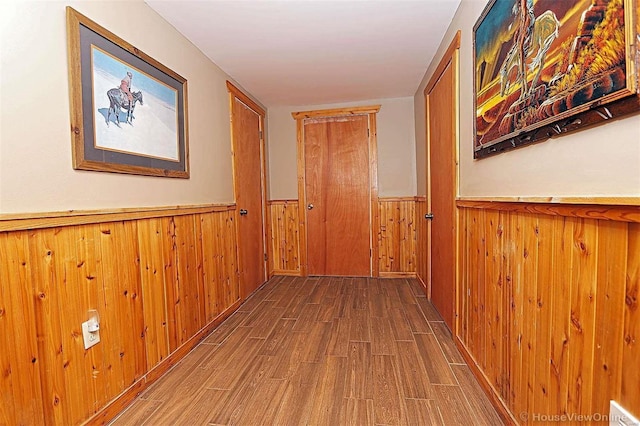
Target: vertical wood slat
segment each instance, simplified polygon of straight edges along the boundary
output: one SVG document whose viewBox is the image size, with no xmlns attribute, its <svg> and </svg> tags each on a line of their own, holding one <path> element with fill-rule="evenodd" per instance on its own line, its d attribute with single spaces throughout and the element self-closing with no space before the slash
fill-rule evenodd
<svg viewBox="0 0 640 426">
<path fill-rule="evenodd" d="M 176 298 L 175 303 L 176 311 L 176 339 L 178 346 L 186 342 L 201 326 L 199 305 L 200 291 L 200 280 L 197 274 L 198 270 L 193 216 L 177 216 L 173 218 L 175 226 L 175 241 L 174 250 L 176 269 Z"/>
<path fill-rule="evenodd" d="M 299 275 L 300 271 L 300 263 L 299 259 L 300 255 L 299 224 L 299 208 L 297 200 L 273 200 L 268 203 L 270 212 L 271 258 L 271 267 L 274 274 L 284 274 Z"/>
<path fill-rule="evenodd" d="M 372 233 L 377 238 L 379 273 L 416 273 L 416 267 L 416 204 L 415 197 L 409 198 L 379 198 L 378 205 L 380 224 L 379 229 Z"/>
<path fill-rule="evenodd" d="M 628 252 L 626 270 L 627 277 L 625 291 L 624 327 L 623 332 L 623 353 L 622 366 L 623 370 L 620 400 L 624 407 L 634 407 L 631 413 L 640 418 L 640 369 L 636 367 L 640 358 L 640 243 L 640 223 L 629 224 L 628 245 Z"/>
<path fill-rule="evenodd" d="M 500 213 L 496 211 L 488 211 L 486 215 L 487 235 L 486 242 L 484 287 L 485 308 L 486 312 L 485 323 L 488 331 L 484 349 L 486 353 L 492 355 L 486 357 L 484 367 L 494 389 L 497 393 L 501 393 L 497 378 L 501 371 L 502 343 L 502 337 L 499 332 L 500 310 L 501 304 L 497 302 L 502 298 L 501 286 L 502 260 L 502 241 L 503 227 L 500 217 Z"/>
<path fill-rule="evenodd" d="M 592 413 L 593 374 L 584 374 L 585 368 L 593 370 L 595 314 L 597 291 L 596 282 L 598 263 L 598 231 L 596 221 L 587 219 L 578 219 L 575 224 L 572 245 L 572 260 L 573 266 L 571 284 L 571 298 L 569 362 L 568 412 L 588 415 Z"/>
<path fill-rule="evenodd" d="M 176 248 L 177 244 L 176 239 L 176 227 L 174 217 L 164 217 L 160 219 L 163 233 L 162 243 L 163 251 L 162 249 L 165 274 L 165 298 L 167 317 L 167 325 L 169 340 L 169 349 L 170 353 L 179 348 L 179 321 L 177 313 L 180 309 L 179 284 L 177 277 Z"/>
<path fill-rule="evenodd" d="M 488 324 L 489 308 L 490 301 L 485 296 L 489 283 L 485 279 L 487 267 L 487 258 L 489 249 L 487 236 L 489 231 L 488 219 L 485 211 L 480 211 L 477 217 L 477 224 L 479 227 L 480 237 L 477 245 L 479 252 L 478 260 L 480 264 L 478 269 L 474 268 L 477 272 L 476 280 L 477 290 L 478 316 L 475 328 L 479 336 L 477 344 L 477 350 L 479 353 L 479 360 L 484 368 L 487 364 L 487 358 L 492 355 L 484 349 L 490 339 L 490 328 L 484 325 Z"/>
<path fill-rule="evenodd" d="M 232 212 L 228 212 L 224 215 L 217 215 L 218 227 L 220 234 L 224 236 L 219 240 L 223 243 L 220 248 L 221 258 L 224 262 L 220 264 L 219 271 L 221 271 L 221 281 L 224 282 L 224 292 L 225 296 L 222 308 L 223 311 L 240 300 L 240 286 L 236 234 L 234 231 L 236 228 L 235 224 L 237 220 L 237 210 Z"/>
<path fill-rule="evenodd" d="M 535 369 L 530 367 L 535 364 L 537 346 L 535 339 L 536 332 L 538 327 L 536 313 L 538 304 L 537 297 L 538 287 L 539 231 L 538 217 L 527 215 L 518 216 L 518 221 L 523 230 L 524 241 L 521 251 L 515 254 L 522 260 L 522 274 L 525 299 L 523 306 L 523 316 L 529 320 L 522 322 L 524 329 L 521 345 L 523 353 L 520 371 L 514 372 L 521 375 L 521 395 L 527 394 L 523 409 L 533 406 L 535 381 Z M 512 294 L 511 298 L 516 299 L 517 294 Z"/>
<path fill-rule="evenodd" d="M 457 329 L 453 330 L 453 334 L 460 336 L 462 341 L 468 341 L 469 337 L 469 331 L 470 299 L 469 282 L 468 277 L 465 272 L 469 270 L 469 261 L 470 253 L 462 249 L 463 246 L 468 248 L 468 222 L 468 211 L 464 210 L 458 216 L 458 222 L 456 226 L 461 229 L 460 238 L 465 238 L 465 244 L 458 244 L 458 273 L 459 281 L 457 291 L 460 295 L 456 301 L 456 311 L 457 315 L 456 325 Z M 420 216 L 416 216 L 417 222 Z"/>
<path fill-rule="evenodd" d="M 524 243 L 526 230 L 523 225 L 522 218 L 512 217 L 510 221 L 510 227 L 507 234 L 512 237 L 506 242 L 512 246 L 507 248 L 506 252 L 509 259 L 509 272 L 505 282 L 508 288 L 508 294 L 506 298 L 508 303 L 509 333 L 509 357 L 510 363 L 508 371 L 514 373 L 508 376 L 508 400 L 514 407 L 516 412 L 522 411 L 522 398 L 515 397 L 522 394 L 524 384 L 522 374 L 518 374 L 524 361 L 524 330 L 525 326 L 523 319 L 525 298 L 517 295 L 523 295 L 525 288 L 524 262 L 520 254 L 525 250 Z"/>
<path fill-rule="evenodd" d="M 59 231 L 55 228 L 33 231 L 29 236 L 29 242 L 30 258 L 32 266 L 31 286 L 35 302 L 35 318 L 38 341 L 38 351 L 40 355 L 40 371 L 42 383 L 42 397 L 44 412 L 44 417 L 47 424 L 64 424 L 69 417 L 69 410 L 67 400 L 67 390 L 64 379 L 62 333 L 59 315 L 60 310 L 58 280 L 62 280 L 56 272 L 56 264 L 62 261 L 62 257 L 54 247 L 54 237 Z"/>
<path fill-rule="evenodd" d="M 415 250 L 416 262 L 416 276 L 423 284 L 426 287 L 429 280 L 427 276 L 427 257 L 428 236 L 427 232 L 428 222 L 425 218 L 425 214 L 427 214 L 427 204 L 426 197 L 422 196 L 418 196 L 416 199 L 415 213 L 416 231 L 416 246 Z"/>
<path fill-rule="evenodd" d="M 102 277 L 102 288 L 98 292 L 99 303 L 97 309 L 100 315 L 103 356 L 101 360 L 95 360 L 105 378 L 106 389 L 99 391 L 95 411 L 118 395 L 123 389 L 130 386 L 143 375 L 147 368 L 145 345 L 145 317 L 143 309 L 143 294 L 141 286 L 137 227 L 134 221 L 97 224 L 94 228 L 95 247 L 100 249 L 101 258 L 96 273 Z M 94 353 L 98 351 L 88 351 Z"/>
<path fill-rule="evenodd" d="M 21 405 L 17 400 L 19 393 L 13 391 L 13 369 L 18 369 L 24 366 L 24 360 L 17 357 L 11 350 L 14 341 L 15 317 L 25 316 L 24 309 L 12 304 L 10 291 L 11 287 L 23 285 L 19 280 L 14 280 L 10 271 L 19 260 L 15 258 L 6 259 L 7 267 L 0 269 L 0 344 L 5 350 L 0 351 L 0 424 L 13 424 L 18 423 L 16 412 L 16 405 Z M 9 256 L 9 240 L 6 233 L 1 233 L 0 238 L 0 251 L 5 256 Z"/>
<path fill-rule="evenodd" d="M 162 219 L 154 218 L 137 221 L 137 235 L 140 259 L 139 264 L 140 270 L 145 331 L 146 370 L 151 369 L 168 356 L 170 351 L 165 287 L 171 278 L 165 276 L 165 267 L 163 251 L 163 240 L 164 234 L 162 226 Z"/>
<path fill-rule="evenodd" d="M 488 354 L 485 350 L 485 343 L 488 335 L 487 330 L 483 325 L 487 323 L 486 316 L 486 308 L 487 302 L 484 296 L 485 292 L 485 260 L 487 251 L 485 234 L 487 221 L 486 220 L 485 211 L 479 210 L 471 210 L 470 223 L 468 227 L 470 234 L 470 249 L 472 253 L 471 262 L 469 265 L 469 269 L 472 313 L 472 323 L 470 329 L 472 347 L 475 348 L 475 356 L 479 365 L 485 367 Z M 476 238 L 473 238 L 473 231 L 477 231 Z"/>
<path fill-rule="evenodd" d="M 601 224 L 598 230 L 598 250 L 597 254 L 599 261 L 597 281 L 598 289 L 596 297 L 595 342 L 593 388 L 593 412 L 607 412 L 609 408 L 609 398 L 619 401 L 621 394 L 623 363 L 622 365 L 623 347 L 619 343 L 623 341 L 624 323 L 624 318 L 620 313 L 625 311 L 625 288 L 618 284 L 626 281 L 625 267 L 620 265 L 626 265 L 629 246 L 628 224 L 621 222 L 609 222 Z"/>
<path fill-rule="evenodd" d="M 82 334 L 81 323 L 87 320 L 88 309 L 95 309 L 99 304 L 99 292 L 103 278 L 96 273 L 96 257 L 100 256 L 96 249 L 92 236 L 95 224 L 83 226 L 74 226 L 61 228 L 54 238 L 54 251 L 58 253 L 59 262 L 55 264 L 59 290 L 59 315 L 62 334 L 62 366 L 67 395 L 68 423 L 75 423 L 93 414 L 93 404 L 87 404 L 87 399 L 91 401 L 97 400 L 96 386 L 104 387 L 104 376 L 100 370 L 94 377 L 93 358 L 102 356 L 105 350 L 104 345 L 96 346 L 93 351 L 85 352 Z M 88 380 L 88 372 L 93 380 Z"/>
<path fill-rule="evenodd" d="M 142 380 L 149 371 L 202 329 L 239 300 L 234 211 L 224 210 L 214 212 L 91 223 L 22 231 L 0 232 L 0 365 L 0 424 L 78 424 L 99 412 L 115 398 L 132 398 L 136 393 L 124 391 Z M 81 325 L 87 318 L 88 309 L 98 309 L 101 321 L 101 342 L 88 350 L 84 349 Z M 205 259 L 216 259 L 206 272 L 216 276 L 213 294 L 215 310 L 210 310 L 205 299 Z M 174 346 L 170 348 L 168 304 L 172 304 L 174 323 L 184 327 L 182 331 L 174 326 Z M 210 230 L 203 225 L 202 216 L 213 225 L 213 235 L 204 233 Z"/>
<path fill-rule="evenodd" d="M 494 373 L 494 380 L 504 400 L 508 398 L 508 386 L 506 382 L 507 375 L 510 374 L 508 360 L 508 345 L 509 339 L 508 330 L 508 304 L 497 303 L 495 322 L 495 333 L 497 337 L 495 342 L 496 348 L 496 366 L 501 366 Z M 511 217 L 508 212 L 500 212 L 494 249 L 498 249 L 497 256 L 499 263 L 500 273 L 497 281 L 494 280 L 495 285 L 497 286 L 495 300 L 509 300 L 510 295 L 507 286 L 507 280 L 509 275 L 510 249 L 509 244 L 512 242 L 505 237 L 509 230 Z"/>
<path fill-rule="evenodd" d="M 221 298 L 223 295 L 222 286 L 217 272 L 221 259 L 221 253 L 217 250 L 218 234 L 218 228 L 211 215 L 201 214 L 198 218 L 200 223 L 201 241 L 203 285 L 203 296 L 202 305 L 205 310 L 204 314 L 206 322 L 211 321 L 217 314 L 221 312 Z"/>
<path fill-rule="evenodd" d="M 200 215 L 200 220 L 203 237 L 201 242 L 202 246 L 203 293 L 206 323 L 210 322 L 240 298 L 237 259 L 235 250 L 236 244 L 236 235 L 234 231 L 234 220 L 231 212 L 214 216 L 208 215 Z"/>
<path fill-rule="evenodd" d="M 24 232 L 0 233 L 0 252 L 4 258 L 3 265 L 0 270 L 0 424 L 40 424 L 44 422 L 42 400 L 40 392 L 41 386 L 40 366 L 42 362 L 38 355 L 38 346 L 35 322 L 33 320 L 35 307 L 33 294 L 29 287 L 31 271 L 31 262 L 29 256 L 28 233 Z M 16 292 L 15 289 L 24 289 Z"/>
<path fill-rule="evenodd" d="M 550 382 L 549 387 L 550 397 L 549 413 L 567 414 L 568 372 L 568 357 L 570 329 L 570 303 L 568 303 L 571 292 L 571 277 L 572 263 L 571 246 L 573 238 L 573 230 L 574 222 L 573 218 L 556 217 L 553 230 L 555 237 L 553 251 L 554 261 L 554 272 L 551 283 L 552 289 L 552 297 L 554 301 L 554 308 L 551 314 L 551 324 L 553 324 L 553 330 L 551 336 L 550 371 Z"/>
<path fill-rule="evenodd" d="M 637 300 L 640 282 L 640 224 L 569 216 L 569 212 L 549 214 L 492 208 L 485 206 L 474 208 L 467 206 L 461 209 L 460 240 L 465 259 L 461 266 L 461 297 L 465 298 L 460 314 L 461 326 L 458 338 L 492 386 L 494 392 L 505 404 L 517 420 L 523 424 L 535 422 L 535 415 L 566 415 L 576 423 L 576 416 L 607 415 L 610 398 L 619 401 L 635 415 L 640 415 L 640 373 L 633 367 L 640 358 L 640 331 Z M 506 327 L 498 325 L 500 318 L 509 323 Z M 529 414 L 528 421 L 521 417 L 521 413 Z M 508 380 L 503 376 L 500 372 L 508 372 Z"/>
<path fill-rule="evenodd" d="M 553 312 L 552 281 L 552 276 L 555 269 L 555 260 L 553 256 L 553 251 L 555 236 L 553 232 L 554 218 L 550 216 L 537 216 L 538 225 L 536 229 L 537 237 L 537 249 L 538 255 L 536 264 L 537 272 L 537 282 L 535 319 L 536 331 L 531 337 L 535 345 L 535 360 L 534 365 L 530 366 L 531 373 L 535 378 L 533 385 L 534 398 L 528 409 L 534 413 L 550 413 L 550 370 L 548 362 L 543 360 L 549 360 L 551 355 L 551 337 L 552 333 L 551 312 Z"/>
</svg>

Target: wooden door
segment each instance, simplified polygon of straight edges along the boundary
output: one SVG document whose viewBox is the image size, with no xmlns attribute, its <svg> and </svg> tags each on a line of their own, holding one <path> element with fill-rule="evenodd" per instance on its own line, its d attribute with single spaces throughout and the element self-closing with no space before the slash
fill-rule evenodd
<svg viewBox="0 0 640 426">
<path fill-rule="evenodd" d="M 234 173 L 234 189 L 237 208 L 239 212 L 237 225 L 238 233 L 238 246 L 241 298 L 245 298 L 266 281 L 266 256 L 264 232 L 264 185 L 262 123 L 264 112 L 248 105 L 249 99 L 231 91 L 232 150 Z"/>
<path fill-rule="evenodd" d="M 369 162 L 368 116 L 364 115 L 310 119 L 304 121 L 304 155 L 306 183 L 305 190 L 307 209 L 307 270 L 309 275 L 371 276 L 371 247 L 370 243 L 371 205 Z"/>
<path fill-rule="evenodd" d="M 431 225 L 428 229 L 429 238 L 431 301 L 439 312 L 450 329 L 454 329 L 456 274 L 456 214 L 455 199 L 457 191 L 457 159 L 458 125 L 457 91 L 458 83 L 457 59 L 458 50 L 449 48 L 426 90 L 427 134 L 428 209 L 433 215 Z"/>
</svg>

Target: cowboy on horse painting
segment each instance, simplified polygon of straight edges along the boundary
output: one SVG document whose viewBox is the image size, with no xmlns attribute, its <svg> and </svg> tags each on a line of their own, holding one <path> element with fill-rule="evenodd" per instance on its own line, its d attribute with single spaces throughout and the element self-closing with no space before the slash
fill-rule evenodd
<svg viewBox="0 0 640 426">
<path fill-rule="evenodd" d="M 131 72 L 129 71 L 128 70 L 125 77 L 121 80 L 120 89 L 121 90 L 127 95 L 130 103 L 133 102 L 133 95 L 132 95 L 130 90 L 133 76 Z"/>
<path fill-rule="evenodd" d="M 125 109 L 127 112 L 126 121 L 128 124 L 132 124 L 134 108 L 139 100 L 141 105 L 144 105 L 142 92 L 138 91 L 134 93 L 131 92 L 132 73 L 128 71 L 123 79 L 122 79 L 119 87 L 111 89 L 107 91 L 107 97 L 109 98 L 110 104 L 106 119 L 107 126 L 109 125 L 111 114 L 115 114 L 116 123 L 119 127 L 120 121 L 120 113 L 121 109 Z"/>
</svg>

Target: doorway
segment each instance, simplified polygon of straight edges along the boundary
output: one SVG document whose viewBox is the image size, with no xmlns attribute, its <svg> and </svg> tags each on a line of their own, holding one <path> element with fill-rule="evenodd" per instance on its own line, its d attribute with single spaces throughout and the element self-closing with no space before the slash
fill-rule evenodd
<svg viewBox="0 0 640 426">
<path fill-rule="evenodd" d="M 300 215 L 301 275 L 332 276 L 374 276 L 378 273 L 373 268 L 375 255 L 371 229 L 377 218 L 377 169 L 376 165 L 375 118 L 379 106 L 338 110 L 311 111 L 292 114 L 298 122 L 298 160 Z"/>
<path fill-rule="evenodd" d="M 238 236 L 238 262 L 241 299 L 244 299 L 266 281 L 266 270 L 265 223 L 266 189 L 263 130 L 265 111 L 232 84 L 227 82 L 230 97 L 231 127 L 234 191 L 237 209 L 239 213 L 236 224 Z"/>
<path fill-rule="evenodd" d="M 460 40 L 460 31 L 450 45 L 425 89 L 427 135 L 427 211 L 431 212 L 424 218 L 431 221 L 427 227 L 428 242 L 427 246 L 428 274 L 431 301 L 450 329 L 454 330 L 455 309 L 457 278 L 457 210 L 455 206 L 458 184 L 458 136 L 459 122 L 458 91 L 459 83 L 458 60 Z"/>
</svg>

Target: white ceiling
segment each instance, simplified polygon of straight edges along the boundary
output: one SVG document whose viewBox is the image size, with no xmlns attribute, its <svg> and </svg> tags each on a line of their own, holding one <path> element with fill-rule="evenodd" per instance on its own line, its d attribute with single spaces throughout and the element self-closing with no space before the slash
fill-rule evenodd
<svg viewBox="0 0 640 426">
<path fill-rule="evenodd" d="M 287 105 L 311 105 L 381 98 L 413 96 L 459 4 L 460 0 L 262 0 L 146 0 L 147 4 L 183 34 L 213 61 L 267 107 Z"/>
</svg>

